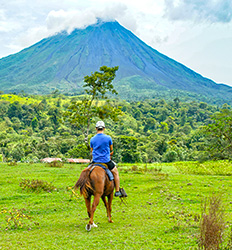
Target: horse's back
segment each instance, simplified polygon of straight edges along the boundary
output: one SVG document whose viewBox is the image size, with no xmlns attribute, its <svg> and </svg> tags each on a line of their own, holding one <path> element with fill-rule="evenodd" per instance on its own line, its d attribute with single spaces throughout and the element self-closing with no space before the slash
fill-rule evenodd
<svg viewBox="0 0 232 250">
<path fill-rule="evenodd" d="M 98 166 L 96 166 L 93 170 L 90 175 L 90 179 L 91 183 L 93 186 L 96 193 L 101 193 L 107 196 L 108 195 L 113 192 L 114 186 L 114 181 L 110 181 L 104 169 Z"/>
</svg>

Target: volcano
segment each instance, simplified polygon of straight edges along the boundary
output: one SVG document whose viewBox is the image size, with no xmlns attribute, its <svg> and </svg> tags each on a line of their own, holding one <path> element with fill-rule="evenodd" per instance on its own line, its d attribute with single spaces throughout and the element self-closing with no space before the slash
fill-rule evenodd
<svg viewBox="0 0 232 250">
<path fill-rule="evenodd" d="M 222 84 L 218 84 L 204 77 L 178 62 L 160 53 L 156 50 L 146 44 L 131 32 L 122 26 L 117 21 L 111 22 L 105 22 L 99 21 L 98 23 L 87 27 L 84 29 L 75 29 L 72 33 L 62 32 L 50 37 L 46 38 L 35 44 L 17 53 L 4 58 L 0 59 L 0 90 L 6 92 L 18 92 L 22 91 L 32 94 L 47 94 L 57 89 L 64 93 L 82 93 L 83 80 L 84 76 L 89 75 L 104 65 L 111 67 L 116 66 L 120 66 L 114 82 L 115 87 L 122 98 L 145 97 L 152 97 L 170 94 L 171 96 L 185 94 L 196 96 L 204 96 L 208 98 L 219 99 L 225 102 L 232 102 L 232 87 Z"/>
</svg>

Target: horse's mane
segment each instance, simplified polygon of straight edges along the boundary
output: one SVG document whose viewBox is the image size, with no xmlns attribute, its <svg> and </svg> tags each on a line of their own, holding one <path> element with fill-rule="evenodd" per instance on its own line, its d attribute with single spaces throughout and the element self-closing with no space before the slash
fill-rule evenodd
<svg viewBox="0 0 232 250">
<path fill-rule="evenodd" d="M 82 171 L 80 176 L 74 187 L 77 188 L 81 187 L 80 188 L 80 192 L 82 196 L 83 195 L 86 199 L 89 195 L 89 193 L 94 191 L 90 181 L 90 172 L 91 168 L 87 168 Z"/>
</svg>

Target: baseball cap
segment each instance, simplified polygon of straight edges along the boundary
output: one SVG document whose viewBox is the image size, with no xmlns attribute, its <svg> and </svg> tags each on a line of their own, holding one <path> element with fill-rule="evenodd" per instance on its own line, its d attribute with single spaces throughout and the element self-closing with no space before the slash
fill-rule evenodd
<svg viewBox="0 0 232 250">
<path fill-rule="evenodd" d="M 101 128 L 105 128 L 105 123 L 102 121 L 98 121 L 96 124 L 96 128 L 100 128 L 101 130 Z"/>
</svg>

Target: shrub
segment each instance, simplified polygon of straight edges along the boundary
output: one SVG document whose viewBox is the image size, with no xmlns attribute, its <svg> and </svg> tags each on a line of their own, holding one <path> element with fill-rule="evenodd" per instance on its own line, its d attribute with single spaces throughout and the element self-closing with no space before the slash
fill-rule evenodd
<svg viewBox="0 0 232 250">
<path fill-rule="evenodd" d="M 23 159 L 24 155 L 24 151 L 22 145 L 18 145 L 14 147 L 10 152 L 10 156 L 16 161 L 20 161 L 22 157 Z"/>
<path fill-rule="evenodd" d="M 166 162 L 172 162 L 177 160 L 178 159 L 178 155 L 176 151 L 172 150 L 170 150 L 166 152 L 163 157 L 163 161 Z"/>
<path fill-rule="evenodd" d="M 46 166 L 52 167 L 61 168 L 63 167 L 64 163 L 60 161 L 53 161 L 51 162 L 46 164 Z"/>
<path fill-rule="evenodd" d="M 200 249 L 211 250 L 217 250 L 222 242 L 222 237 L 224 229 L 225 229 L 224 216 L 222 208 L 222 200 L 220 196 L 213 195 L 213 196 L 208 199 L 204 199 L 206 200 L 202 203 L 202 213 L 200 223 L 200 229 L 199 244 L 198 244 Z"/>
<path fill-rule="evenodd" d="M 6 164 L 9 166 L 17 166 L 17 162 L 15 161 L 11 161 Z"/>
<path fill-rule="evenodd" d="M 31 164 L 40 162 L 39 158 L 35 156 L 32 155 L 34 154 L 31 154 L 27 155 L 28 156 L 22 158 L 21 161 L 22 162 L 26 163 L 30 163 Z"/>
<path fill-rule="evenodd" d="M 13 208 L 9 210 L 5 208 L 0 211 L 1 214 L 5 214 L 5 219 L 7 223 L 6 226 L 5 230 L 11 229 L 13 229 L 22 228 L 24 225 L 29 224 L 25 221 L 31 221 L 32 219 L 31 217 L 27 215 L 26 211 L 24 208 L 20 209 Z M 39 224 L 40 223 L 34 222 L 33 223 L 38 226 Z"/>
<path fill-rule="evenodd" d="M 223 161 L 210 161 L 201 163 L 199 162 L 176 162 L 172 164 L 178 169 L 180 173 L 185 174 L 205 175 L 220 175 L 231 176 L 232 174 L 232 162 L 231 162 L 227 160 Z"/>
<path fill-rule="evenodd" d="M 45 181 L 40 180 L 36 179 L 38 180 L 21 179 L 23 180 L 20 182 L 20 186 L 23 190 L 39 192 L 43 191 L 50 192 L 58 189 L 54 186 L 52 184 Z"/>
</svg>

